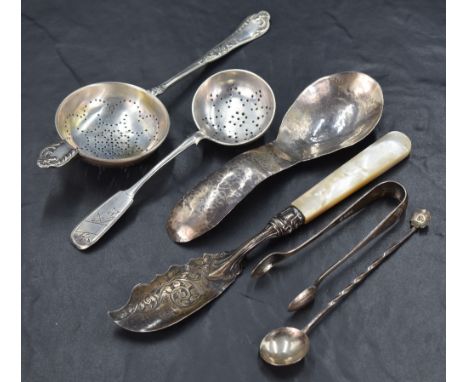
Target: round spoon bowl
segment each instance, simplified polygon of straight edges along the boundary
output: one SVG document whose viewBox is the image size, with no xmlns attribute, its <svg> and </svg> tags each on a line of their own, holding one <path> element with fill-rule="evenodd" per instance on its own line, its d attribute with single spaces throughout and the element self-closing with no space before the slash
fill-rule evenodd
<svg viewBox="0 0 468 382">
<path fill-rule="evenodd" d="M 331 153 L 359 142 L 374 129 L 382 115 L 384 102 L 382 90 L 378 82 L 368 75 L 358 72 L 341 72 L 321 78 L 306 88 L 299 96 L 286 113 L 280 128 L 276 142 L 282 149 L 294 156 L 298 161 L 305 161 L 323 155 Z"/>
<path fill-rule="evenodd" d="M 293 327 L 282 327 L 272 331 L 265 336 L 261 342 L 259 352 L 262 359 L 269 364 L 276 366 L 285 366 L 297 363 L 303 359 L 308 352 L 310 345 L 308 336 L 302 331 Z"/>
<path fill-rule="evenodd" d="M 194 96 L 192 106 L 193 118 L 198 128 L 208 139 L 222 145 L 234 146 L 250 142 L 258 138 L 266 132 L 273 119 L 276 106 L 275 98 L 272 90 L 265 80 L 250 71 L 234 69 L 219 72 L 210 77 L 199 87 Z"/>
<path fill-rule="evenodd" d="M 168 134 L 170 123 L 168 112 L 160 100 L 144 89 L 130 84 L 117 82 L 104 82 L 88 85 L 78 89 L 66 97 L 58 107 L 55 118 L 56 129 L 61 138 L 73 148 L 77 148 L 84 159 L 95 164 L 106 165 L 127 165 L 135 163 L 154 152 L 162 143 Z"/>
</svg>

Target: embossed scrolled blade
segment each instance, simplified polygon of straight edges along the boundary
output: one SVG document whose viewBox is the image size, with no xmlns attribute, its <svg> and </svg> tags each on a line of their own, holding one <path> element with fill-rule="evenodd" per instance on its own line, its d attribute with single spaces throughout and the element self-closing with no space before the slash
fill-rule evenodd
<svg viewBox="0 0 468 382">
<path fill-rule="evenodd" d="M 135 332 L 150 332 L 160 330 L 175 324 L 197 311 L 223 293 L 235 280 L 241 271 L 240 265 L 236 267 L 223 277 L 214 279 L 208 278 L 210 273 L 220 267 L 229 256 L 228 251 L 216 254 L 205 254 L 200 257 L 192 259 L 185 265 L 172 265 L 166 273 L 158 275 L 149 283 L 139 284 L 134 287 L 127 303 L 119 309 L 109 312 L 109 315 L 116 324 L 124 329 Z"/>
</svg>

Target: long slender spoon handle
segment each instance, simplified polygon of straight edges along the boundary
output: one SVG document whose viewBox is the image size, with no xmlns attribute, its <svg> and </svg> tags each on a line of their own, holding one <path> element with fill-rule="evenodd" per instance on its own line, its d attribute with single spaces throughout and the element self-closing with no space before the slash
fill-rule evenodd
<svg viewBox="0 0 468 382">
<path fill-rule="evenodd" d="M 120 191 L 115 194 L 98 207 L 79 223 L 73 230 L 70 237 L 73 244 L 80 250 L 85 250 L 93 245 L 114 225 L 133 203 L 134 197 L 140 188 L 154 175 L 163 167 L 178 155 L 192 145 L 197 143 L 206 137 L 200 132 L 196 132 L 170 153 L 130 188 L 126 190 Z"/>
<path fill-rule="evenodd" d="M 163 83 L 151 89 L 150 92 L 155 96 L 162 94 L 165 90 L 175 83 L 188 75 L 194 71 L 224 56 L 233 50 L 265 34 L 269 28 L 270 24 L 270 16 L 268 12 L 264 11 L 261 11 L 246 18 L 233 33 L 220 43 L 203 55 L 200 59 L 193 63 L 183 70 Z"/>
<path fill-rule="evenodd" d="M 396 243 L 389 247 L 382 255 L 369 265 L 365 271 L 354 278 L 352 282 L 341 291 L 327 304 L 325 308 L 321 311 L 302 329 L 305 333 L 309 333 L 312 328 L 314 327 L 329 313 L 347 296 L 359 285 L 389 257 L 399 249 L 417 230 L 426 228 L 430 222 L 430 215 L 429 211 L 423 209 L 415 211 L 411 219 L 411 230 Z"/>
<path fill-rule="evenodd" d="M 128 330 L 141 332 L 156 331 L 174 324 L 188 317 L 221 295 L 237 278 L 242 271 L 242 263 L 246 256 L 261 243 L 272 238 L 288 235 L 302 225 L 309 214 L 317 215 L 317 209 L 312 205 L 301 210 L 291 205 L 269 221 L 264 229 L 233 251 L 211 254 L 207 253 L 184 264 L 170 267 L 167 272 L 157 275 L 150 283 L 140 283 L 133 288 L 129 299 L 124 306 L 110 313 L 115 323 Z M 351 192 L 360 188 L 399 162 L 410 153 L 410 140 L 401 133 L 392 132 L 374 143 L 359 154 L 334 172 L 333 179 L 340 173 L 339 191 L 334 189 L 330 199 L 330 181 L 321 182 L 312 188 L 312 197 L 324 202 L 319 206 L 322 212 L 338 203 Z M 319 197 L 322 189 L 323 198 Z"/>
</svg>

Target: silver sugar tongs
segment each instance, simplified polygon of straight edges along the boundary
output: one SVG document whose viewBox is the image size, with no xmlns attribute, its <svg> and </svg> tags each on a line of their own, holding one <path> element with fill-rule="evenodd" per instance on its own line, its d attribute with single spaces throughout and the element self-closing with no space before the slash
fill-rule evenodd
<svg viewBox="0 0 468 382">
<path fill-rule="evenodd" d="M 424 209 L 418 209 L 413 214 L 410 221 L 411 228 L 406 234 L 393 244 L 381 255 L 368 266 L 365 271 L 356 276 L 353 280 L 332 299 L 326 305 L 321 311 L 316 314 L 314 318 L 301 329 L 294 327 L 280 327 L 269 332 L 263 339 L 260 345 L 259 354 L 264 361 L 273 366 L 285 366 L 294 364 L 302 360 L 307 354 L 310 347 L 309 332 L 326 316 L 330 313 L 356 288 L 389 257 L 393 254 L 416 232 L 425 229 L 429 224 L 431 219 L 431 215 L 429 211 Z"/>
<path fill-rule="evenodd" d="M 308 239 L 296 247 L 284 252 L 273 252 L 263 258 L 254 268 L 251 273 L 253 277 L 259 277 L 265 274 L 281 261 L 295 254 L 325 233 L 343 221 L 352 216 L 367 206 L 373 201 L 384 198 L 390 198 L 398 201 L 398 205 L 354 247 L 344 256 L 320 275 L 312 284 L 292 300 L 287 309 L 293 311 L 300 309 L 313 301 L 316 291 L 323 280 L 347 260 L 355 254 L 362 248 L 396 222 L 402 215 L 406 209 L 408 201 L 406 189 L 399 183 L 392 181 L 386 181 L 377 185 L 358 199 L 328 224 Z"/>
</svg>

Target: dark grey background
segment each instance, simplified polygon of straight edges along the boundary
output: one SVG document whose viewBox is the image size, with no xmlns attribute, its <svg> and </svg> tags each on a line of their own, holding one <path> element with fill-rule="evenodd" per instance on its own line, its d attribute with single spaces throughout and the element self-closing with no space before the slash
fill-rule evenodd
<svg viewBox="0 0 468 382">
<path fill-rule="evenodd" d="M 445 5 L 443 1 L 394 1 L 372 0 L 348 1 L 224 1 L 24 0 L 22 18 L 23 81 L 22 86 L 22 219 L 23 223 L 22 314 L 23 381 L 275 381 L 443 381 L 445 373 Z M 407 187 L 410 197 L 409 210 L 403 222 L 324 284 L 314 307 L 294 316 L 285 311 L 288 301 L 330 263 L 343 254 L 391 208 L 388 204 L 373 208 L 318 242 L 258 283 L 245 272 L 221 298 L 183 323 L 158 333 L 138 335 L 119 330 L 106 315 L 106 311 L 124 304 L 132 286 L 204 252 L 231 249 L 259 229 L 275 213 L 353 155 L 390 130 L 401 130 L 413 139 L 412 157 L 379 179 L 399 180 Z M 367 72 L 381 83 L 385 98 L 385 113 L 374 134 L 353 148 L 296 167 L 263 183 L 215 229 L 189 245 L 175 245 L 165 233 L 165 221 L 172 206 L 190 187 L 238 153 L 275 138 L 283 114 L 303 89 L 320 76 L 348 69 Z M 263 8 L 271 13 L 271 30 L 264 36 L 172 88 L 161 97 L 170 112 L 172 126 L 168 139 L 155 155 L 138 166 L 126 169 L 101 169 L 76 160 L 60 170 L 41 170 L 34 165 L 41 147 L 58 140 L 53 123 L 56 106 L 71 90 L 96 81 L 124 81 L 148 88 L 167 79 L 231 32 L 244 17 Z M 127 215 L 100 244 L 84 254 L 73 248 L 68 239 L 70 231 L 83 216 L 117 190 L 127 187 L 196 129 L 191 118 L 191 98 L 199 84 L 210 74 L 229 67 L 253 70 L 269 82 L 277 97 L 277 115 L 267 136 L 248 147 L 228 148 L 205 142 L 181 155 L 144 187 Z M 430 209 L 434 218 L 428 233 L 413 238 L 311 334 L 311 352 L 302 364 L 279 370 L 265 365 L 257 355 L 259 341 L 270 329 L 287 324 L 301 326 L 330 298 L 407 229 L 409 215 L 416 206 Z M 262 252 L 299 243 L 343 208 L 343 204 L 288 238 L 260 248 L 252 258 L 258 260 Z"/>
</svg>

